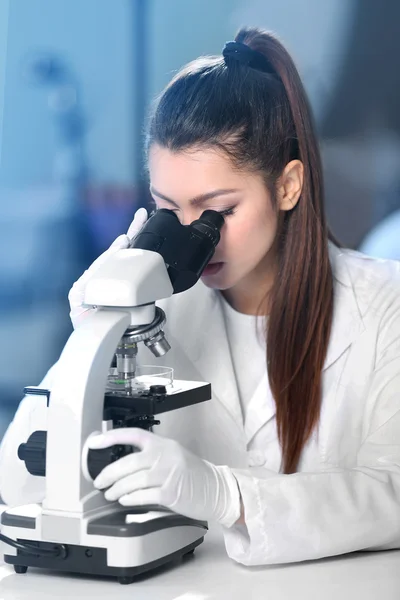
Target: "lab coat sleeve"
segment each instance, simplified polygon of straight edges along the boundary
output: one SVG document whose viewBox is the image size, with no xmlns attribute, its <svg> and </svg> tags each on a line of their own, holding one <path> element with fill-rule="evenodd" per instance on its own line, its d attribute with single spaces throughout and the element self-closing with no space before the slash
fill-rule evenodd
<svg viewBox="0 0 400 600">
<path fill-rule="evenodd" d="M 31 475 L 27 470 L 24 462 L 19 459 L 17 454 L 19 445 L 26 442 L 31 433 L 37 430 L 47 430 L 47 407 L 46 396 L 32 396 L 28 395 L 21 400 L 14 417 L 1 441 L 0 450 L 0 497 L 5 504 L 12 506 L 42 502 L 45 495 L 45 478 Z M 57 365 L 57 363 L 50 368 L 39 387 L 50 389 Z"/>
<path fill-rule="evenodd" d="M 400 546 L 400 309 L 384 320 L 377 343 L 377 359 L 365 405 L 365 438 L 359 449 L 356 462 L 353 468 L 334 467 L 320 472 L 302 472 L 288 475 L 275 473 L 266 469 L 264 478 L 252 476 L 250 470 L 232 470 L 238 482 L 244 506 L 246 526 L 237 525 L 223 529 L 227 554 L 237 562 L 247 565 L 256 565 L 304 561 L 356 551 L 393 549 Z"/>
</svg>

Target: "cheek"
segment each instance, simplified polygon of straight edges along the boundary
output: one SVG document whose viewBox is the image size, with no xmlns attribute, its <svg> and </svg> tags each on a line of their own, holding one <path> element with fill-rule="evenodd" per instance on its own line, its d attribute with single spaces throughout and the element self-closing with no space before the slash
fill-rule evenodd
<svg viewBox="0 0 400 600">
<path fill-rule="evenodd" d="M 223 236 L 222 237 L 223 248 L 229 256 L 240 258 L 250 254 L 265 254 L 269 249 L 274 241 L 277 229 L 277 215 L 272 211 L 267 214 L 257 215 L 251 219 L 247 218 L 237 219 L 233 216 L 231 222 L 228 222 Z"/>
</svg>

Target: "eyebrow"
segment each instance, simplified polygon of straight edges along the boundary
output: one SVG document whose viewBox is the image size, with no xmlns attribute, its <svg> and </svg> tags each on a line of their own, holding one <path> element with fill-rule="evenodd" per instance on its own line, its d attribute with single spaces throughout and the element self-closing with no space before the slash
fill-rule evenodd
<svg viewBox="0 0 400 600">
<path fill-rule="evenodd" d="M 216 197 L 231 194 L 240 190 L 236 189 L 218 189 L 211 192 L 194 197 L 189 202 L 191 206 L 198 206 L 205 203 L 207 201 Z M 150 189 L 151 193 L 178 208 L 180 207 L 176 202 L 164 195 L 159 192 L 153 187 L 151 185 Z"/>
</svg>

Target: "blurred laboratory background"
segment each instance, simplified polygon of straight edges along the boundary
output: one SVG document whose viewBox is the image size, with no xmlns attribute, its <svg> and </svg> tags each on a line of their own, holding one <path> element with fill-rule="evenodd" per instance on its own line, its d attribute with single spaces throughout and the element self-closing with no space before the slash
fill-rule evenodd
<svg viewBox="0 0 400 600">
<path fill-rule="evenodd" d="M 38 385 L 48 368 L 55 362 L 71 331 L 67 295 L 72 284 L 117 235 L 126 231 L 136 209 L 148 203 L 147 183 L 142 160 L 143 127 L 150 102 L 183 64 L 203 54 L 219 54 L 241 25 L 255 25 L 275 32 L 295 58 L 314 109 L 325 167 L 327 213 L 332 230 L 344 245 L 378 256 L 400 259 L 400 71 L 397 64 L 400 53 L 400 1 L 393 0 L 0 0 L 0 440 L 20 401 L 25 385 Z"/>
</svg>

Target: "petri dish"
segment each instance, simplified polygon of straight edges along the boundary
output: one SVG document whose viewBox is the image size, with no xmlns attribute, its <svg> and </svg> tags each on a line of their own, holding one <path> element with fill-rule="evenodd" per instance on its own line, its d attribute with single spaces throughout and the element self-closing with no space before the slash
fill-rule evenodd
<svg viewBox="0 0 400 600">
<path fill-rule="evenodd" d="M 143 385 L 147 390 L 152 385 L 163 385 L 167 388 L 173 387 L 173 368 L 163 366 L 143 365 L 137 365 L 134 382 L 142 386 Z"/>
<path fill-rule="evenodd" d="M 110 369 L 107 381 L 107 392 L 112 392 L 118 394 L 128 394 L 135 392 L 146 391 L 153 385 L 164 385 L 168 389 L 173 388 L 173 368 L 164 366 L 144 365 L 137 365 L 136 370 L 135 377 L 128 379 L 120 379 L 117 369 L 115 368 Z"/>
</svg>

